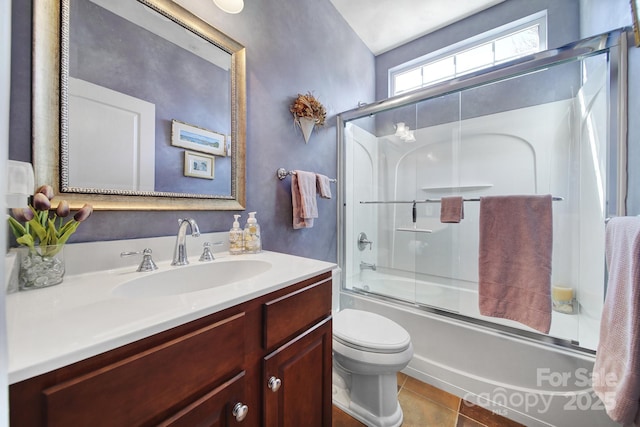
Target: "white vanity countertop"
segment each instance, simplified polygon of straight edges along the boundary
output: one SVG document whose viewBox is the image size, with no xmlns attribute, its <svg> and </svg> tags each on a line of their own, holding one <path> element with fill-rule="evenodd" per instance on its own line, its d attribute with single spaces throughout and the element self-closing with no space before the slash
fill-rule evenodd
<svg viewBox="0 0 640 427">
<path fill-rule="evenodd" d="M 274 266 L 269 270 L 248 279 L 209 289 L 176 295 L 144 298 L 130 298 L 114 296 L 112 292 L 118 285 L 146 274 L 150 275 L 171 269 L 190 268 L 170 266 L 170 261 L 157 262 L 159 270 L 151 273 L 139 273 L 130 267 L 66 276 L 62 284 L 42 289 L 6 295 L 9 366 L 9 384 L 15 383 L 79 361 L 230 307 L 317 275 L 335 269 L 335 264 L 301 257 L 265 251 L 259 254 L 232 256 L 225 252 L 216 254 L 216 261 L 230 262 L 253 259 L 267 261 Z M 199 264 L 197 256 L 189 258 L 192 265 Z"/>
</svg>

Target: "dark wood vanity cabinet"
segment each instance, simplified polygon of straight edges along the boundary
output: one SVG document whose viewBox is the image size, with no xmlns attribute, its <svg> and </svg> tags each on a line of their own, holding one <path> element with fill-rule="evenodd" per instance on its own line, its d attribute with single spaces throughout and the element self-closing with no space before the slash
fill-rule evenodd
<svg viewBox="0 0 640 427">
<path fill-rule="evenodd" d="M 264 372 L 268 390 L 264 394 L 264 418 L 266 426 L 291 427 L 299 426 L 312 427 L 331 426 L 331 359 L 325 356 L 331 353 L 331 320 L 326 319 L 290 342 L 271 353 L 264 360 Z"/>
<path fill-rule="evenodd" d="M 327 315 L 327 309 L 331 309 L 331 289 L 326 290 L 326 284 L 311 284 L 305 287 L 264 303 L 264 347 L 268 352 L 263 361 L 263 379 L 266 385 L 264 393 L 264 425 L 270 427 L 331 426 L 331 378 L 332 364 L 331 317 Z"/>
<path fill-rule="evenodd" d="M 45 426 L 210 426 L 331 426 L 331 273 L 328 272 L 250 301 L 48 373 L 10 385 L 10 425 L 18 427 Z"/>
</svg>

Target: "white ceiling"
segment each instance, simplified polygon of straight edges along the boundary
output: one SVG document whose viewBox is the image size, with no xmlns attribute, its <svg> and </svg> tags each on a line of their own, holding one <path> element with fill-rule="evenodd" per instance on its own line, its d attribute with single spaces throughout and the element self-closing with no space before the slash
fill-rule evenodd
<svg viewBox="0 0 640 427">
<path fill-rule="evenodd" d="M 375 55 L 380 54 L 488 8 L 506 0 L 330 0 L 357 34 Z"/>
</svg>

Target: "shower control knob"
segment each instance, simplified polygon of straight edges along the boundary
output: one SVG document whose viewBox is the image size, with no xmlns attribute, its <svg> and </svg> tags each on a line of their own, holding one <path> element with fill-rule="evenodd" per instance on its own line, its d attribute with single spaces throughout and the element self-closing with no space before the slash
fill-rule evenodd
<svg viewBox="0 0 640 427">
<path fill-rule="evenodd" d="M 249 409 L 247 405 L 239 402 L 234 405 L 232 412 L 232 415 L 235 417 L 236 421 L 240 422 L 244 420 L 246 417 Z"/>
<path fill-rule="evenodd" d="M 275 392 L 279 389 L 281 385 L 281 381 L 280 379 L 275 377 L 276 376 L 273 376 L 269 378 L 268 382 L 268 386 L 271 391 Z"/>
<path fill-rule="evenodd" d="M 366 233 L 362 232 L 358 234 L 358 240 L 357 242 L 359 251 L 363 251 L 366 247 L 368 244 L 371 251 L 372 247 L 373 241 L 370 241 L 367 236 Z"/>
</svg>

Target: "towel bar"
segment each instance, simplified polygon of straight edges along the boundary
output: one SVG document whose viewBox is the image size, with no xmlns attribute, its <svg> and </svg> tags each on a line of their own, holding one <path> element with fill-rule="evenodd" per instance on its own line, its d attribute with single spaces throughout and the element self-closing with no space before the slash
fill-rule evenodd
<svg viewBox="0 0 640 427">
<path fill-rule="evenodd" d="M 285 179 L 287 176 L 296 174 L 296 172 L 292 170 L 288 171 L 287 170 L 283 168 L 279 168 L 277 171 L 277 177 L 281 180 Z M 330 182 L 335 183 L 337 182 L 337 179 L 329 179 Z"/>
<path fill-rule="evenodd" d="M 390 201 L 360 201 L 360 204 L 401 204 L 432 203 L 440 203 L 442 199 L 422 199 L 424 200 L 398 201 L 394 200 Z M 481 198 L 464 198 L 463 201 L 466 202 L 479 202 Z M 552 197 L 552 201 L 562 201 L 565 199 L 562 197 Z"/>
</svg>

